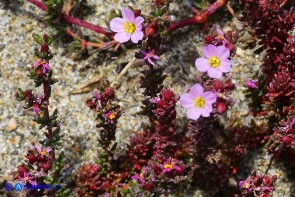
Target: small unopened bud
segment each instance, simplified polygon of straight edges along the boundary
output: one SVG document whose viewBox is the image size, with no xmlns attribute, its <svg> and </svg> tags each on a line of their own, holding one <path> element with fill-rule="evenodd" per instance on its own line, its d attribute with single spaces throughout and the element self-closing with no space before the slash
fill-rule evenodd
<svg viewBox="0 0 295 197">
<path fill-rule="evenodd" d="M 37 156 L 33 154 L 31 154 L 27 156 L 27 160 L 28 159 L 30 164 L 34 164 L 37 160 Z"/>
<path fill-rule="evenodd" d="M 41 52 L 46 52 L 50 49 L 49 48 L 47 43 L 43 43 L 41 46 Z"/>
<path fill-rule="evenodd" d="M 215 80 L 214 84 L 213 85 L 214 89 L 217 91 L 223 89 L 224 87 L 223 83 L 219 80 Z"/>
<path fill-rule="evenodd" d="M 227 105 L 223 102 L 219 102 L 221 103 L 218 103 L 216 109 L 217 107 L 217 111 L 219 114 L 223 114 L 228 108 Z"/>
<path fill-rule="evenodd" d="M 47 163 L 44 163 L 42 166 L 43 170 L 46 172 L 48 172 L 51 168 L 51 164 Z"/>
<path fill-rule="evenodd" d="M 292 142 L 292 138 L 291 138 L 288 136 L 284 136 L 282 139 L 283 143 L 286 144 L 290 144 Z"/>
<path fill-rule="evenodd" d="M 44 74 L 42 69 L 38 69 L 37 71 L 37 75 L 40 79 L 41 78 L 45 75 Z"/>
<path fill-rule="evenodd" d="M 113 88 L 111 87 L 109 87 L 105 89 L 104 94 L 106 97 L 110 99 L 111 98 L 113 98 L 115 93 Z"/>
<path fill-rule="evenodd" d="M 154 35 L 156 32 L 158 28 L 158 25 L 156 20 L 155 20 L 151 22 L 148 26 L 145 31 L 147 37 L 150 36 Z"/>
</svg>

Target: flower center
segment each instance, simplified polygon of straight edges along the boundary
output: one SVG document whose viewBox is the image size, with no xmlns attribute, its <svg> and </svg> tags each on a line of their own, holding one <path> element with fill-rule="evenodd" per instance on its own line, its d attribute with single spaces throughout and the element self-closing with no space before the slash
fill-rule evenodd
<svg viewBox="0 0 295 197">
<path fill-rule="evenodd" d="M 210 65 L 212 66 L 210 67 L 216 68 L 220 66 L 220 59 L 214 56 L 212 57 L 208 60 Z"/>
<path fill-rule="evenodd" d="M 173 169 L 173 164 L 171 163 L 169 164 L 165 164 L 164 167 L 165 169 L 170 168 L 168 169 Z"/>
<path fill-rule="evenodd" d="M 224 38 L 224 36 L 220 35 L 219 38 L 221 40 L 225 39 Z"/>
<path fill-rule="evenodd" d="M 244 185 L 244 188 L 248 189 L 250 186 L 250 185 L 247 181 Z"/>
<path fill-rule="evenodd" d="M 116 115 L 115 113 L 111 113 L 109 116 L 110 119 L 113 119 L 117 116 Z"/>
<path fill-rule="evenodd" d="M 46 155 L 47 151 L 46 153 L 46 149 L 44 149 L 43 151 L 42 149 L 41 155 Z"/>
<path fill-rule="evenodd" d="M 131 22 L 124 22 L 124 28 L 125 32 L 129 33 L 133 33 L 136 29 L 135 24 Z"/>
<path fill-rule="evenodd" d="M 195 100 L 194 103 L 194 107 L 196 107 L 203 108 L 205 104 L 205 99 L 201 97 L 198 96 Z"/>
<path fill-rule="evenodd" d="M 144 179 L 144 177 L 143 173 L 140 173 L 140 178 Z"/>
</svg>

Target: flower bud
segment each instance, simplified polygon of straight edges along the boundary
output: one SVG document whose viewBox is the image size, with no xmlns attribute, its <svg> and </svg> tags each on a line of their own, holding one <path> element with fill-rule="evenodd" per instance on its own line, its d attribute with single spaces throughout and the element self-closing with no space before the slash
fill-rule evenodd
<svg viewBox="0 0 295 197">
<path fill-rule="evenodd" d="M 51 164 L 47 163 L 43 163 L 45 164 L 42 164 L 42 167 L 45 172 L 48 172 L 51 168 Z"/>
<path fill-rule="evenodd" d="M 289 136 L 285 136 L 282 138 L 282 142 L 285 144 L 290 144 L 292 142 L 292 138 L 289 137 Z"/>
<path fill-rule="evenodd" d="M 45 75 L 44 74 L 42 69 L 38 69 L 37 71 L 37 75 L 40 79 L 41 78 Z"/>
<path fill-rule="evenodd" d="M 109 99 L 113 98 L 115 93 L 113 88 L 111 87 L 107 87 L 109 88 L 106 88 L 104 92 L 105 96 Z"/>
<path fill-rule="evenodd" d="M 19 166 L 17 170 L 19 175 L 22 176 L 23 176 L 26 171 L 27 173 L 27 167 L 23 165 L 21 166 Z"/>
<path fill-rule="evenodd" d="M 145 31 L 145 33 L 147 37 L 150 36 L 154 35 L 156 32 L 158 28 L 158 25 L 156 20 L 155 20 L 151 22 L 148 26 Z"/>
<path fill-rule="evenodd" d="M 224 86 L 223 83 L 219 80 L 215 80 L 214 84 L 213 85 L 213 86 L 216 91 L 221 90 L 225 87 Z"/>
<path fill-rule="evenodd" d="M 217 111 L 219 114 L 223 114 L 228 108 L 227 105 L 223 102 L 219 102 L 221 103 L 218 103 L 216 109 L 217 107 Z"/>
<path fill-rule="evenodd" d="M 29 164 L 34 164 L 37 160 L 37 156 L 33 154 L 30 154 L 26 156 L 29 161 Z"/>
<path fill-rule="evenodd" d="M 49 49 L 49 47 L 47 43 L 43 43 L 41 46 L 41 52 L 47 52 Z"/>
</svg>

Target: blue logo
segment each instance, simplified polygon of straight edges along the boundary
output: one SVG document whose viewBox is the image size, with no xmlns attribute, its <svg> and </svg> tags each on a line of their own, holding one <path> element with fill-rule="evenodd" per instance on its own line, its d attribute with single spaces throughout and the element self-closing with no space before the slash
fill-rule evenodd
<svg viewBox="0 0 295 197">
<path fill-rule="evenodd" d="M 13 185 L 9 183 L 8 182 L 5 186 L 5 189 L 9 192 L 13 190 Z"/>
<path fill-rule="evenodd" d="M 16 183 L 14 188 L 17 192 L 18 191 L 22 190 L 22 184 L 20 183 Z"/>
</svg>

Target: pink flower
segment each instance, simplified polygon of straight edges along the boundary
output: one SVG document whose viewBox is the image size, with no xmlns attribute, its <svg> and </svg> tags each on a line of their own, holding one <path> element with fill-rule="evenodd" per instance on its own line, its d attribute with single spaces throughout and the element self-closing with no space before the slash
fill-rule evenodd
<svg viewBox="0 0 295 197">
<path fill-rule="evenodd" d="M 188 109 L 187 114 L 188 118 L 195 120 L 197 120 L 201 115 L 204 117 L 209 117 L 211 112 L 212 112 L 212 104 L 216 102 L 216 95 L 212 92 L 210 91 L 204 92 L 203 88 L 200 84 L 196 84 L 190 89 L 189 93 L 186 93 L 182 94 L 180 99 L 182 107 Z"/>
<path fill-rule="evenodd" d="M 142 40 L 144 35 L 142 29 L 142 23 L 144 22 L 144 18 L 140 16 L 139 16 L 135 18 L 134 13 L 134 12 L 127 8 L 123 8 L 122 10 L 122 14 L 123 18 L 118 18 L 120 17 L 113 18 L 110 22 L 110 27 L 112 31 L 117 32 L 114 37 L 114 39 L 118 42 L 122 43 L 126 42 L 131 39 L 133 43 L 138 43 L 139 40 Z"/>
<path fill-rule="evenodd" d="M 101 96 L 96 88 L 95 90 L 94 88 L 93 92 L 93 96 L 98 100 L 102 99 L 101 98 Z"/>
<path fill-rule="evenodd" d="M 36 185 L 36 182 L 32 181 L 33 178 L 30 176 L 25 172 L 24 173 L 23 177 L 20 178 L 21 181 L 26 184 L 29 182 L 31 185 Z"/>
<path fill-rule="evenodd" d="M 246 180 L 244 181 L 240 181 L 239 183 L 239 187 L 243 189 L 248 191 L 252 191 L 253 190 L 252 185 L 252 181 L 248 181 Z"/>
<path fill-rule="evenodd" d="M 37 59 L 35 63 L 34 62 L 34 67 L 35 69 L 41 65 L 42 67 L 43 65 L 43 73 L 45 73 L 50 70 L 50 66 L 49 65 L 45 60 L 41 59 Z"/>
<path fill-rule="evenodd" d="M 139 180 L 140 183 L 145 183 L 145 179 L 144 178 L 146 177 L 144 177 L 146 174 L 148 170 L 148 168 L 147 167 L 143 167 L 143 169 L 142 169 L 140 174 L 136 173 L 131 177 L 133 180 Z"/>
<path fill-rule="evenodd" d="M 112 123 L 114 123 L 114 119 L 116 118 L 117 113 L 115 112 L 108 112 L 107 114 L 106 112 L 106 117 L 111 120 L 109 121 Z"/>
<path fill-rule="evenodd" d="M 170 156 L 165 163 L 164 161 L 164 165 L 160 165 L 164 168 L 163 172 L 165 172 L 163 173 L 168 172 L 174 169 L 175 170 L 180 171 L 181 169 L 181 168 L 175 165 L 174 158 L 173 160 Z"/>
<path fill-rule="evenodd" d="M 38 116 L 42 115 L 42 113 L 38 103 L 34 103 L 33 106 L 34 113 Z"/>
<path fill-rule="evenodd" d="M 152 58 L 156 60 L 159 60 L 160 58 L 159 56 L 155 54 L 154 50 L 152 50 L 148 52 L 147 53 L 144 49 L 142 52 L 145 57 L 142 59 L 146 60 L 147 59 L 149 63 L 153 65 L 154 66 L 155 64 L 152 60 Z"/>
<path fill-rule="evenodd" d="M 246 85 L 248 88 L 257 89 L 258 89 L 258 87 L 256 83 L 259 81 L 257 80 L 246 79 Z"/>
<path fill-rule="evenodd" d="M 221 41 L 224 45 L 230 42 L 224 37 L 224 32 L 220 29 L 216 29 L 216 30 L 218 34 L 219 35 L 215 37 L 216 40 Z"/>
<path fill-rule="evenodd" d="M 152 97 L 154 98 L 149 99 L 150 103 L 156 104 L 157 103 L 161 100 L 159 97 Z"/>
<path fill-rule="evenodd" d="M 39 146 L 35 146 L 35 147 L 37 151 L 41 156 L 42 159 L 47 153 L 48 153 L 53 150 L 49 147 L 46 148 L 42 150 L 41 149 Z"/>
<path fill-rule="evenodd" d="M 204 57 L 199 57 L 201 58 L 196 59 L 195 64 L 196 68 L 201 72 L 208 72 L 209 77 L 214 78 L 221 78 L 223 73 L 229 72 L 231 68 L 231 63 L 229 59 L 228 59 L 230 55 L 230 50 L 223 45 L 217 47 L 211 44 L 208 45 L 203 48 Z"/>
</svg>

